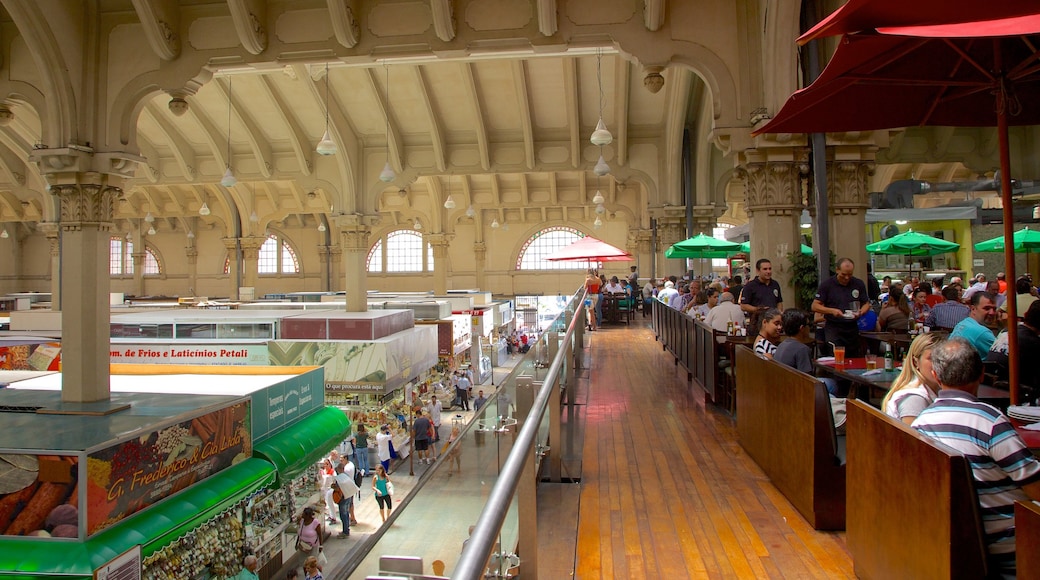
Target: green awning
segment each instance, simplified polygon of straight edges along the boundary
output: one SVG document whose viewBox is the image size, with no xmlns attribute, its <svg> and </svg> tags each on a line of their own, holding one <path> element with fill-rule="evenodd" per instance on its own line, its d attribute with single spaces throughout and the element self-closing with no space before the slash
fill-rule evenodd
<svg viewBox="0 0 1040 580">
<path fill-rule="evenodd" d="M 142 557 L 146 557 L 225 510 L 254 492 L 275 482 L 276 474 L 271 464 L 261 459 L 251 458 L 224 470 L 157 504 L 129 517 L 83 542 L 73 542 L 57 540 L 31 540 L 19 537 L 3 537 L 0 541 L 0 576 L 3 580 L 80 579 L 89 580 L 93 575 L 93 570 L 138 544 L 142 544 Z"/>
<path fill-rule="evenodd" d="M 302 473 L 347 437 L 350 429 L 350 422 L 343 410 L 333 407 L 325 407 L 254 446 L 254 455 L 270 461 L 277 469 L 280 485 Z"/>
</svg>

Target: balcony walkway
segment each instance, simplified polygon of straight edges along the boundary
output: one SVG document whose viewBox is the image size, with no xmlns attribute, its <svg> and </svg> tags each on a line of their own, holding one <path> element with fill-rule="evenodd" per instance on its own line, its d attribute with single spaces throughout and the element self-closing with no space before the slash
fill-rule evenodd
<svg viewBox="0 0 1040 580">
<path fill-rule="evenodd" d="M 735 421 L 726 413 L 704 403 L 686 380 L 686 373 L 656 341 L 647 320 L 638 314 L 632 325 L 611 325 L 586 335 L 588 378 L 577 385 L 575 413 L 563 412 L 568 421 L 563 440 L 552 447 L 564 453 L 564 477 L 580 482 L 539 484 L 539 578 L 615 579 L 666 578 L 855 578 L 843 532 L 815 532 L 739 446 Z"/>
</svg>

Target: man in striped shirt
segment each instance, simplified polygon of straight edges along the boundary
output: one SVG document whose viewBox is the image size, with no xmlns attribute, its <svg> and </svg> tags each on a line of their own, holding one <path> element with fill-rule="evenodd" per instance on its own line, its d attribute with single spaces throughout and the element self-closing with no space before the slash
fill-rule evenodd
<svg viewBox="0 0 1040 580">
<path fill-rule="evenodd" d="M 934 306 L 926 318 L 924 325 L 933 328 L 939 328 L 952 329 L 960 322 L 969 316 L 970 311 L 969 307 L 959 302 L 960 296 L 960 289 L 952 284 L 943 289 L 942 294 L 945 301 Z"/>
<path fill-rule="evenodd" d="M 1040 462 L 1032 454 L 1004 415 L 995 407 L 979 401 L 975 396 L 983 374 L 982 361 L 974 347 L 963 338 L 951 338 L 932 349 L 933 372 L 941 388 L 936 401 L 919 415 L 912 425 L 921 432 L 963 453 L 971 465 L 990 562 L 990 572 L 1013 575 L 1015 570 L 1015 543 L 1014 504 L 1016 500 L 1028 501 L 1031 497 L 1040 499 Z"/>
</svg>

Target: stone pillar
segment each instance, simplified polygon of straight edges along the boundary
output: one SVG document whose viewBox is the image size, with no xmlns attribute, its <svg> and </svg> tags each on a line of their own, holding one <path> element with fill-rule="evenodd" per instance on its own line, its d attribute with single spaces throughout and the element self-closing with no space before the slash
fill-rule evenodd
<svg viewBox="0 0 1040 580">
<path fill-rule="evenodd" d="M 831 250 L 837 258 L 846 257 L 852 259 L 855 264 L 855 276 L 866 281 L 868 257 L 865 249 L 866 241 L 866 230 L 865 223 L 866 211 L 869 207 L 869 178 L 874 173 L 876 165 L 873 160 L 839 160 L 828 163 L 828 182 L 827 186 L 830 226 L 829 242 Z M 821 272 L 821 279 L 825 276 Z"/>
<path fill-rule="evenodd" d="M 343 251 L 343 271 L 345 283 L 346 299 L 346 311 L 351 312 L 367 312 L 367 260 L 369 249 L 369 239 L 371 235 L 371 228 L 367 225 L 354 220 L 341 220 L 348 223 L 339 224 Z M 345 218 L 354 218 L 359 216 L 341 216 Z"/>
<path fill-rule="evenodd" d="M 789 255 L 800 251 L 800 216 L 803 208 L 802 185 L 802 176 L 808 172 L 808 165 L 798 160 L 790 159 L 776 161 L 749 155 L 743 164 L 737 168 L 737 172 L 744 182 L 746 193 L 746 210 L 750 220 L 750 259 L 754 276 L 754 262 L 764 257 L 772 262 L 774 278 L 780 285 L 785 307 L 792 307 L 796 305 L 794 290 L 791 283 Z"/>
<path fill-rule="evenodd" d="M 240 263 L 239 238 L 221 238 L 229 255 L 229 266 L 228 270 L 229 280 L 229 297 L 233 300 L 239 300 L 239 289 L 241 280 Z"/>
<path fill-rule="evenodd" d="M 672 245 L 687 238 L 686 231 L 686 222 L 682 207 L 666 209 L 666 215 L 657 218 L 658 240 L 657 270 L 659 277 L 665 278 L 671 275 L 681 276 L 688 271 L 688 260 L 682 259 L 668 259 L 664 257 L 665 251 Z M 678 215 L 672 215 L 673 210 Z"/>
<path fill-rule="evenodd" d="M 258 276 L 258 256 L 260 248 L 266 240 L 266 238 L 257 236 L 244 237 L 239 240 L 242 253 L 243 263 L 242 281 L 241 286 L 255 288 Z"/>
<path fill-rule="evenodd" d="M 316 249 L 319 257 L 320 269 L 320 291 L 327 292 L 331 291 L 331 269 L 332 265 L 330 260 L 331 258 L 330 246 L 321 245 Z"/>
<path fill-rule="evenodd" d="M 714 227 L 716 226 L 717 218 L 714 205 L 709 205 L 705 206 L 697 206 L 693 208 L 693 229 L 694 235 L 702 233 L 708 236 L 712 236 Z"/>
<path fill-rule="evenodd" d="M 54 222 L 42 222 L 37 225 L 37 229 L 45 235 L 49 245 L 50 267 L 50 289 L 52 296 L 52 309 L 56 311 L 62 310 L 61 289 L 61 248 L 60 229 L 58 223 Z"/>
<path fill-rule="evenodd" d="M 144 250 L 144 243 L 143 240 L 134 246 L 135 251 L 131 254 L 133 267 L 134 293 L 137 296 L 145 296 L 144 275 L 144 265 L 146 253 Z"/>
<path fill-rule="evenodd" d="M 476 242 L 473 246 L 475 281 L 477 288 L 486 291 L 488 290 L 486 280 L 486 262 L 487 246 L 485 242 Z"/>
<path fill-rule="evenodd" d="M 454 236 L 447 234 L 431 234 L 426 236 L 426 240 L 431 244 L 434 258 L 434 295 L 443 295 L 447 294 L 448 263 L 448 248 Z"/>
<path fill-rule="evenodd" d="M 74 176 L 75 183 L 53 184 L 50 192 L 60 199 L 62 250 L 61 248 L 62 374 L 62 401 L 74 403 L 104 401 L 110 398 L 109 376 L 110 310 L 109 301 L 110 283 L 108 254 L 113 204 L 122 194 L 122 189 L 111 182 L 122 184 L 122 179 L 98 173 L 79 173 Z"/>
</svg>

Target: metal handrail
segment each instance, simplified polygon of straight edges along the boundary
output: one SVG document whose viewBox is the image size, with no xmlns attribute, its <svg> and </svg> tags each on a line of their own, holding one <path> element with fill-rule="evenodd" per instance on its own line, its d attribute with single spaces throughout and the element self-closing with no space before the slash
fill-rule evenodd
<svg viewBox="0 0 1040 580">
<path fill-rule="evenodd" d="M 542 417 L 546 410 L 555 381 L 563 365 L 566 349 L 560 349 L 548 369 L 542 386 L 535 397 L 531 410 L 517 436 L 513 447 L 501 468 L 499 477 L 490 492 L 488 498 L 460 557 L 452 577 L 458 580 L 476 580 L 484 578 L 486 566 L 504 522 L 520 481 L 526 462 L 533 459 L 532 454 L 538 433 L 540 421 L 535 419 Z M 564 337 L 564 343 L 571 340 L 584 310 L 583 306 L 587 293 L 583 291 L 575 306 L 575 310 Z"/>
</svg>

